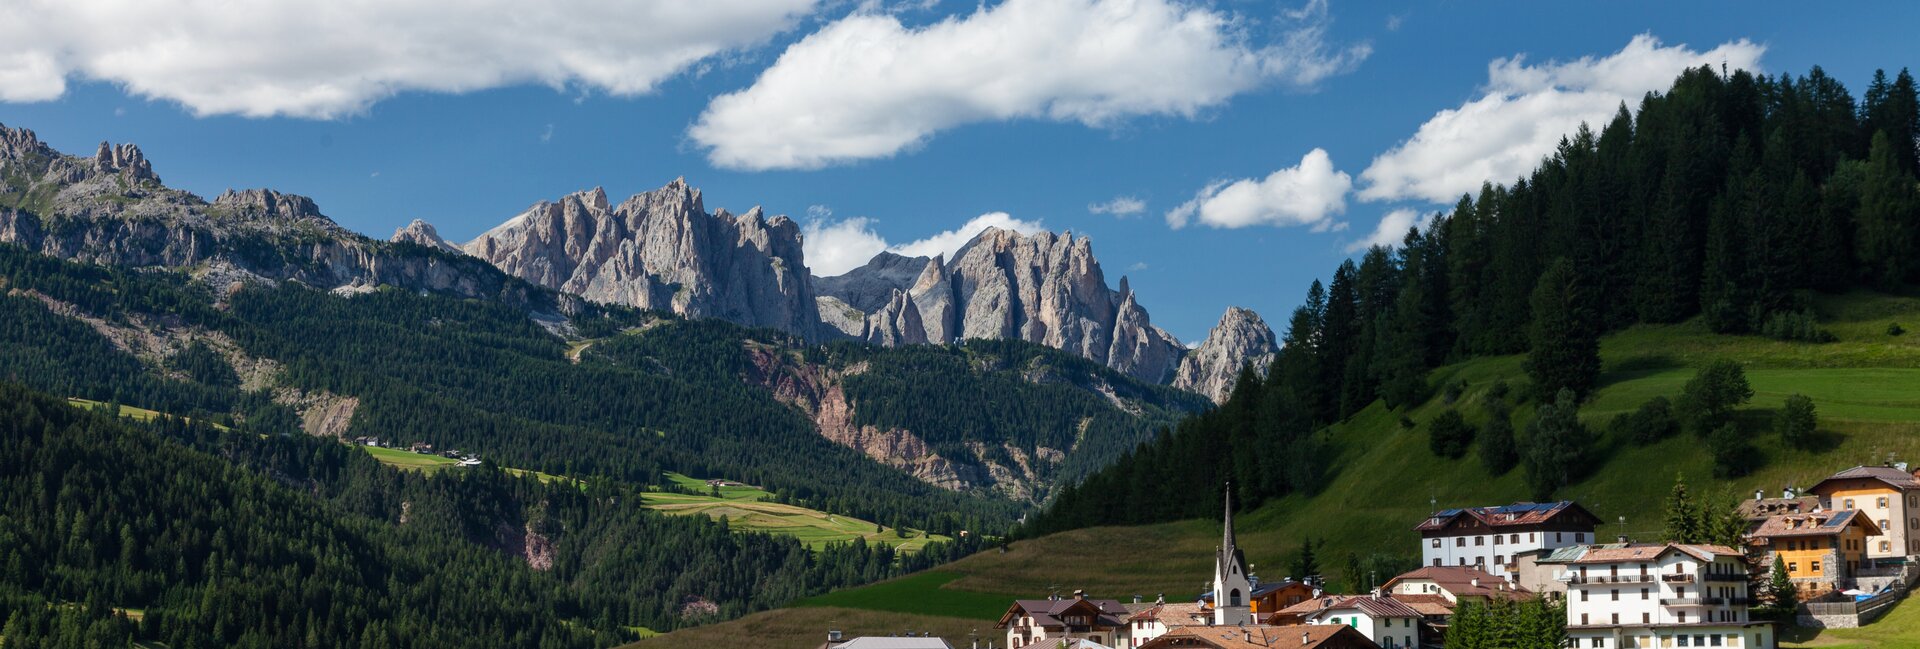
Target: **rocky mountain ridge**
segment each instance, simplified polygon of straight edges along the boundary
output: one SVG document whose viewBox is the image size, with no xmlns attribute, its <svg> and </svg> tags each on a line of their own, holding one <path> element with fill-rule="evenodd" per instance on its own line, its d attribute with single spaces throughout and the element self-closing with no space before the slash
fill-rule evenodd
<svg viewBox="0 0 1920 649">
<path fill-rule="evenodd" d="M 0 241 L 54 257 L 118 266 L 181 268 L 223 288 L 242 281 L 296 281 L 331 290 L 382 285 L 492 299 L 541 311 L 570 310 L 579 300 L 540 290 L 465 256 L 415 253 L 347 231 L 324 215 L 310 198 L 263 189 L 224 192 L 210 202 L 191 193 L 164 186 L 137 145 L 102 143 L 93 158 L 64 155 L 40 141 L 31 130 L 0 126 Z"/>
<path fill-rule="evenodd" d="M 1238 307 L 1230 307 L 1202 344 L 1189 352 L 1181 360 L 1171 386 L 1207 396 L 1217 403 L 1223 403 L 1234 388 L 1240 368 L 1249 365 L 1264 375 L 1279 349 L 1272 331 L 1259 316 L 1250 310 Z"/>
</svg>

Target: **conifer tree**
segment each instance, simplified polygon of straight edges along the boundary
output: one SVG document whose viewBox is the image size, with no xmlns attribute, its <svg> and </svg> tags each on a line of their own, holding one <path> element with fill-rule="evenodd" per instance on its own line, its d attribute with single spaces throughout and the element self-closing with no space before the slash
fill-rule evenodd
<svg viewBox="0 0 1920 649">
<path fill-rule="evenodd" d="M 1796 393 L 1787 398 L 1782 409 L 1776 417 L 1775 430 L 1789 447 L 1804 449 L 1812 444 L 1817 423 L 1817 415 L 1813 401 L 1804 395 Z"/>
<path fill-rule="evenodd" d="M 1895 288 L 1910 278 L 1917 264 L 1913 250 L 1916 240 L 1916 219 L 1920 219 L 1920 190 L 1916 190 L 1914 176 L 1901 168 L 1893 137 L 1883 131 L 1875 134 L 1861 180 L 1857 216 L 1856 255 L 1860 262 L 1863 279 L 1882 288 Z"/>
<path fill-rule="evenodd" d="M 1776 553 L 1771 570 L 1768 586 L 1768 591 L 1773 607 L 1787 611 L 1791 611 L 1798 606 L 1798 592 L 1786 569 L 1784 558 Z"/>
<path fill-rule="evenodd" d="M 1489 419 L 1478 434 L 1479 445 L 1478 452 L 1482 466 L 1490 475 L 1497 476 L 1505 475 L 1518 461 L 1518 457 L 1509 408 L 1502 403 L 1497 403 L 1489 407 L 1490 413 Z"/>
<path fill-rule="evenodd" d="M 1531 347 L 1524 364 L 1537 395 L 1547 397 L 1568 389 L 1578 400 L 1592 389 L 1600 370 L 1598 333 L 1595 322 L 1596 315 L 1585 307 L 1586 301 L 1570 261 L 1563 258 L 1554 262 L 1540 278 L 1532 296 L 1533 323 L 1529 335 Z"/>
<path fill-rule="evenodd" d="M 1700 520 L 1698 511 L 1693 503 L 1683 475 L 1677 475 L 1666 502 L 1665 525 L 1662 536 L 1663 541 L 1674 543 L 1696 543 L 1700 537 L 1699 524 Z"/>
<path fill-rule="evenodd" d="M 1523 454 L 1527 480 L 1534 497 L 1539 500 L 1547 500 L 1557 489 L 1572 483 L 1591 452 L 1593 441 L 1591 434 L 1579 421 L 1577 415 L 1578 404 L 1571 390 L 1562 389 L 1553 401 L 1540 406 L 1533 421 L 1529 423 Z"/>
</svg>

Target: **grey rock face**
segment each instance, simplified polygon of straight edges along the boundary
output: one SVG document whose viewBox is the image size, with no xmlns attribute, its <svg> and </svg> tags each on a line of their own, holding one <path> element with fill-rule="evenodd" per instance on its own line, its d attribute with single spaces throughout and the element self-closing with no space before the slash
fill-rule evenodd
<svg viewBox="0 0 1920 649">
<path fill-rule="evenodd" d="M 405 242 L 445 251 L 456 254 L 465 254 L 463 251 L 440 236 L 434 226 L 423 220 L 415 219 L 406 226 L 397 229 L 389 241 L 398 243 Z"/>
<path fill-rule="evenodd" d="M 1230 307 L 1204 342 L 1181 360 L 1172 386 L 1206 395 L 1217 403 L 1223 403 L 1231 393 L 1240 369 L 1250 363 L 1261 373 L 1265 373 L 1278 351 L 1273 332 L 1256 313 L 1243 308 Z"/>
<path fill-rule="evenodd" d="M 865 265 L 838 276 L 813 278 L 814 290 L 820 295 L 834 297 L 862 311 L 871 312 L 880 308 L 891 298 L 893 290 L 909 290 L 930 261 L 924 257 L 908 257 L 889 252 L 881 252 Z"/>
<path fill-rule="evenodd" d="M 842 301 L 870 312 L 865 339 L 886 344 L 919 341 L 943 343 L 965 338 L 1018 339 L 1054 347 L 1108 365 L 1143 380 L 1165 383 L 1183 351 L 1176 339 L 1151 324 L 1147 314 L 1123 284 L 1120 291 L 1109 290 L 1088 239 L 1050 233 L 1024 235 L 1008 230 L 988 229 L 964 246 L 950 263 L 938 257 L 925 261 L 888 254 L 829 283 Z M 920 326 L 916 327 L 892 292 L 903 290 Z M 909 285 L 904 271 L 911 261 L 921 266 Z M 873 296 L 888 290 L 884 303 Z M 854 300 L 868 301 L 871 309 Z"/>
<path fill-rule="evenodd" d="M 55 257 L 128 267 L 223 268 L 228 276 L 298 281 L 323 288 L 382 285 L 499 299 L 512 305 L 567 309 L 572 302 L 549 303 L 552 298 L 477 261 L 407 253 L 344 229 L 322 214 L 310 198 L 267 190 L 227 191 L 210 203 L 195 195 L 163 186 L 136 146 L 104 146 L 91 159 L 64 155 L 42 144 L 30 131 L 0 127 L 0 173 L 29 198 L 16 209 L 0 209 L 0 240 Z"/>
<path fill-rule="evenodd" d="M 636 195 L 613 207 L 599 188 L 540 203 L 461 247 L 464 251 L 524 280 L 593 300 L 668 311 L 691 317 L 718 317 L 751 326 L 774 327 L 808 337 L 816 336 L 819 317 L 810 275 L 803 264 L 799 226 L 785 216 L 765 217 L 757 207 L 737 217 L 725 211 L 705 212 L 700 192 L 678 179 L 660 189 Z"/>
<path fill-rule="evenodd" d="M 829 329 L 849 338 L 865 339 L 867 328 L 867 314 L 835 297 L 827 295 L 816 296 L 816 302 L 823 333 L 828 333 Z"/>
</svg>

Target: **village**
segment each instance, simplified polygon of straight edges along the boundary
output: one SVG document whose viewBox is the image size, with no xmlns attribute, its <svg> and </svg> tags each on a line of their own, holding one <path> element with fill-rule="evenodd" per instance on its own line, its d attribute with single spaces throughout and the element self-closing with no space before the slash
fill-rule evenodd
<svg viewBox="0 0 1920 649">
<path fill-rule="evenodd" d="M 1005 641 L 974 640 L 971 649 L 1431 649 L 1487 646 L 1486 633 L 1542 633 L 1578 649 L 1668 649 L 1690 647 L 1775 649 L 1782 627 L 1854 627 L 1870 624 L 1905 596 L 1920 573 L 1920 474 L 1902 462 L 1840 470 L 1807 488 L 1755 493 L 1736 508 L 1745 526 L 1739 545 L 1642 541 L 1621 536 L 1602 540 L 1595 530 L 1605 522 L 1573 500 L 1446 509 L 1409 524 L 1418 541 L 1422 567 L 1393 577 L 1364 593 L 1327 593 L 1318 577 L 1264 581 L 1253 574 L 1235 537 L 1230 487 L 1209 591 L 1184 602 L 1094 599 L 1082 592 L 1013 601 L 997 623 Z M 953 645 L 931 637 L 842 637 L 834 631 L 822 649 L 948 649 Z"/>
</svg>

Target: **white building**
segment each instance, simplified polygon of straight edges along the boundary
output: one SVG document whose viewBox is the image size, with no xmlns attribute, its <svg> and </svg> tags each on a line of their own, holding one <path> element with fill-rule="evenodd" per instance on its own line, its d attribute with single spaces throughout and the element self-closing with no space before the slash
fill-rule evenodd
<svg viewBox="0 0 1920 649">
<path fill-rule="evenodd" d="M 1071 643 L 1084 640 L 1103 646 L 1125 646 L 1129 612 L 1116 600 L 1086 598 L 1083 592 L 1076 592 L 1074 597 L 1037 600 L 1017 600 L 1001 618 L 998 625 L 1007 632 L 1007 649 L 1023 649 L 1027 647 L 1056 648 L 1064 641 Z"/>
<path fill-rule="evenodd" d="M 1374 594 L 1365 596 L 1339 596 L 1325 599 L 1324 607 L 1304 618 L 1308 625 L 1342 624 L 1352 627 L 1384 649 L 1411 649 L 1419 647 L 1420 627 L 1423 617 L 1418 611 L 1390 597 L 1384 597 L 1377 590 Z"/>
<path fill-rule="evenodd" d="M 1504 506 L 1442 510 L 1433 514 L 1415 528 L 1422 534 L 1422 564 L 1430 567 L 1467 566 L 1478 568 L 1503 579 L 1508 578 L 1517 553 L 1593 543 L 1598 518 L 1574 502 L 1561 501 L 1553 503 L 1520 503 Z"/>
<path fill-rule="evenodd" d="M 1776 649 L 1772 623 L 1751 621 L 1745 557 L 1737 550 L 1725 546 L 1676 544 L 1620 544 L 1590 547 L 1579 558 L 1565 563 L 1560 578 L 1567 583 L 1568 645 L 1581 649 L 1671 649 L 1679 647 L 1726 647 L 1742 649 Z"/>
<path fill-rule="evenodd" d="M 1177 628 L 1189 626 L 1206 626 L 1212 619 L 1201 603 L 1162 603 L 1137 612 L 1128 618 L 1127 647 L 1135 649 Z"/>
</svg>

